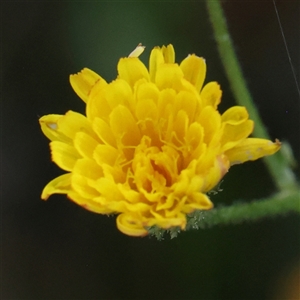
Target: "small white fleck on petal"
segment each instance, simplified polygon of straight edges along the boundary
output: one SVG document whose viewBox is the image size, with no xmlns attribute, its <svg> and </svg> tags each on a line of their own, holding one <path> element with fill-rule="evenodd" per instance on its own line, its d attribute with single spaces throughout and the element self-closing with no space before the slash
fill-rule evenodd
<svg viewBox="0 0 300 300">
<path fill-rule="evenodd" d="M 127 56 L 130 57 L 139 57 L 143 52 L 145 48 L 146 47 L 141 45 L 143 44 L 139 43 L 137 47 Z"/>
<path fill-rule="evenodd" d="M 55 130 L 57 130 L 57 124 L 55 123 L 47 123 L 47 125 L 50 129 Z"/>
</svg>

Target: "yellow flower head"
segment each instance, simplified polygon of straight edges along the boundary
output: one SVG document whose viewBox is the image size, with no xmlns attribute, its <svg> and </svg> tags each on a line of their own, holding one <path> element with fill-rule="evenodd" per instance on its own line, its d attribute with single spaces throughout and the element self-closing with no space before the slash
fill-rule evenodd
<svg viewBox="0 0 300 300">
<path fill-rule="evenodd" d="M 280 147 L 280 143 L 267 140 L 248 137 L 253 130 L 254 122 L 250 120 L 245 107 L 235 106 L 220 114 L 217 107 L 221 99 L 221 90 L 217 82 L 210 82 L 203 86 L 206 72 L 205 60 L 193 54 L 184 59 L 179 65 L 175 63 L 175 53 L 172 45 L 154 48 L 150 54 L 149 69 L 137 58 L 144 48 L 140 45 L 128 57 L 119 59 L 117 80 L 108 83 L 96 73 L 86 68 L 79 73 L 70 76 L 70 82 L 74 90 L 86 104 L 86 116 L 69 110 L 65 115 L 44 115 L 40 120 L 42 131 L 51 140 L 50 145 L 53 161 L 67 173 L 56 178 L 47 184 L 42 193 L 42 200 L 55 193 L 66 194 L 74 202 L 91 211 L 103 214 L 118 214 L 117 223 L 119 231 L 132 236 L 142 236 L 147 234 L 147 228 L 155 225 L 165 229 L 178 226 L 184 229 L 186 225 L 186 215 L 196 210 L 210 210 L 213 205 L 206 193 L 217 185 L 231 165 L 255 159 L 275 153 Z"/>
</svg>

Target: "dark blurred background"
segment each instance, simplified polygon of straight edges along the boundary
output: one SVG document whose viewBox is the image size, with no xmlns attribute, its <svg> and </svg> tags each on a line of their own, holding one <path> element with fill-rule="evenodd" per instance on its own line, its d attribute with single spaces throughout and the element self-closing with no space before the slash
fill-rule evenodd
<svg viewBox="0 0 300 300">
<path fill-rule="evenodd" d="M 2 137 L 2 194 L 1 299 L 273 299 L 294 299 L 299 292 L 299 263 L 300 253 L 299 216 L 293 214 L 257 222 L 186 232 L 171 240 L 158 241 L 154 238 L 133 238 L 120 234 L 115 225 L 115 218 L 94 214 L 74 205 L 63 196 L 55 195 L 46 202 L 40 200 L 41 191 L 47 182 L 63 172 L 50 161 L 48 142 L 41 132 L 38 123 L 39 116 L 52 113 L 64 114 L 68 109 L 84 113 L 84 105 L 71 89 L 68 77 L 86 67 L 93 69 L 109 81 L 115 78 L 118 59 L 128 55 L 140 41 L 148 47 L 141 58 L 147 64 L 150 51 L 154 46 L 172 43 L 175 48 L 178 63 L 191 52 L 204 57 L 208 65 L 207 81 L 216 80 L 221 84 L 224 93 L 220 111 L 235 104 L 217 52 L 204 1 L 84 2 L 59 1 L 20 2 L 2 2 L 1 73 Z M 230 1 L 223 4 L 238 55 L 252 94 L 272 138 L 289 142 L 299 163 L 300 149 L 299 139 L 300 101 L 272 1 Z M 262 161 L 232 167 L 222 184 L 223 192 L 212 198 L 216 206 L 221 203 L 228 205 L 238 200 L 247 201 L 277 192 Z M 300 1 L 276 1 L 284 32 L 299 83 L 300 49 Z M 299 178 L 299 167 L 294 171 Z"/>
</svg>

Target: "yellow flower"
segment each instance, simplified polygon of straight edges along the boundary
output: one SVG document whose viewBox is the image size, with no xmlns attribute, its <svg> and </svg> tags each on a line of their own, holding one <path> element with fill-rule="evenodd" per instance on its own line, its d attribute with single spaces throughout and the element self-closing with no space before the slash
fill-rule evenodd
<svg viewBox="0 0 300 300">
<path fill-rule="evenodd" d="M 118 78 L 109 84 L 96 73 L 86 68 L 79 73 L 70 76 L 70 82 L 74 90 L 86 104 L 86 116 L 69 110 L 65 115 L 44 115 L 40 120 L 42 131 L 51 140 L 50 145 L 53 161 L 67 173 L 54 179 L 45 186 L 41 197 L 45 200 L 54 193 L 66 194 L 72 200 L 88 210 L 102 214 L 118 214 L 117 224 L 119 231 L 132 236 L 142 236 L 147 234 L 147 228 L 155 225 L 165 229 L 176 226 L 184 229 L 186 225 L 186 215 L 196 210 L 210 210 L 213 205 L 206 193 L 217 185 L 231 165 L 255 159 L 275 153 L 280 147 L 280 143 L 256 138 L 247 138 L 252 133 L 254 124 L 249 118 L 246 108 L 238 106 L 231 107 L 221 115 L 217 109 L 222 93 L 217 82 L 210 82 L 203 86 L 206 72 L 205 60 L 193 54 L 184 59 L 179 65 L 175 63 L 175 54 L 172 44 L 162 48 L 156 47 L 150 52 L 149 71 L 137 56 L 144 50 L 138 47 L 129 57 L 121 58 L 118 64 Z"/>
</svg>

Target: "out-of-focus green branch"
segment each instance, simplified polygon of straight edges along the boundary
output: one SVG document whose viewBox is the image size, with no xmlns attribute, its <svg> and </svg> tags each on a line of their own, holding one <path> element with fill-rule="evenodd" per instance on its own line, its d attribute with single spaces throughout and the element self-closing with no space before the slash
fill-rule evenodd
<svg viewBox="0 0 300 300">
<path fill-rule="evenodd" d="M 220 56 L 226 73 L 231 86 L 232 91 L 238 104 L 246 107 L 249 113 L 250 117 L 255 123 L 255 128 L 253 134 L 256 137 L 270 139 L 267 131 L 260 117 L 256 107 L 249 91 L 236 55 L 234 48 L 228 29 L 225 17 L 219 0 L 206 0 L 206 3 L 210 20 L 212 25 Z M 278 189 L 282 191 L 288 189 L 294 190 L 297 189 L 297 183 L 294 174 L 290 168 L 288 160 L 281 150 L 274 155 L 265 157 L 264 160 L 271 175 Z"/>
</svg>

